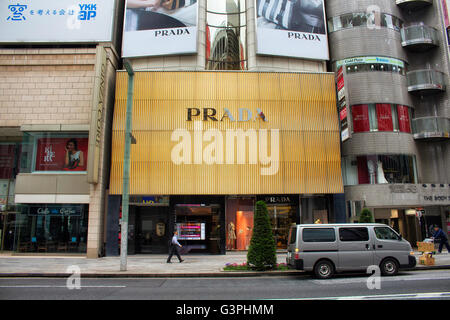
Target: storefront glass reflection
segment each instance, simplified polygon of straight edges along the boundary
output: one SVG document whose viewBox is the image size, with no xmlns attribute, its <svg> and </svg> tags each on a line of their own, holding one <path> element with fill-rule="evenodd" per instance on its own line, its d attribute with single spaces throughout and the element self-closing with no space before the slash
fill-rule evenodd
<svg viewBox="0 0 450 320">
<path fill-rule="evenodd" d="M 296 219 L 295 218 L 297 209 L 291 205 L 268 205 L 268 211 L 270 219 L 272 224 L 272 228 L 275 238 L 276 244 L 278 249 L 287 249 L 287 244 L 289 229 L 292 224 L 295 224 Z"/>
<path fill-rule="evenodd" d="M 371 184 L 404 183 L 417 183 L 416 165 L 415 156 L 403 155 L 369 155 L 365 156 L 349 156 L 343 158 L 344 185 Z"/>
<path fill-rule="evenodd" d="M 178 237 L 180 242 L 184 247 L 183 252 L 204 252 L 215 253 L 217 254 L 221 252 L 221 238 L 220 205 L 216 204 L 211 204 L 207 205 L 201 204 L 178 204 L 175 206 L 176 220 L 174 229 L 178 231 L 179 235 Z"/>
<path fill-rule="evenodd" d="M 245 1 L 213 1 L 211 0 L 207 2 L 207 13 L 206 18 L 207 22 L 206 31 L 206 68 L 209 70 L 247 70 L 246 37 L 246 26 Z"/>
<path fill-rule="evenodd" d="M 15 251 L 22 252 L 75 252 L 86 253 L 88 218 L 88 205 L 47 205 L 29 205 L 23 206 L 23 210 L 21 214 L 16 214 Z"/>
</svg>

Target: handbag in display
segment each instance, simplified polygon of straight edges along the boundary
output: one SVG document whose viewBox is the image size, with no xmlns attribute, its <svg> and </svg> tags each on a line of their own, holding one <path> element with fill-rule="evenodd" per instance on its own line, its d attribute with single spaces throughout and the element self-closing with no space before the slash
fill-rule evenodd
<svg viewBox="0 0 450 320">
<path fill-rule="evenodd" d="M 161 3 L 161 7 L 162 5 L 165 9 L 172 10 L 180 8 L 189 6 L 194 4 L 198 1 L 196 0 L 163 0 Z"/>
<path fill-rule="evenodd" d="M 274 23 L 280 26 L 285 29 L 289 29 L 291 27 L 291 23 L 294 5 L 298 0 L 258 0 L 258 16 L 263 17 L 269 21 Z"/>
</svg>

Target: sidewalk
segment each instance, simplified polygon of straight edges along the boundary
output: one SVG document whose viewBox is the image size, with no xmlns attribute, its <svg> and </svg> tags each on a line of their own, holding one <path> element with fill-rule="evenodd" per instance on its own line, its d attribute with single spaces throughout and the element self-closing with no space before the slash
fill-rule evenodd
<svg viewBox="0 0 450 320">
<path fill-rule="evenodd" d="M 251 272 L 222 271 L 226 263 L 246 263 L 246 252 L 230 252 L 225 255 L 208 255 L 192 254 L 184 255 L 185 262 L 179 263 L 175 256 L 170 264 L 166 263 L 167 255 L 158 254 L 152 255 L 129 255 L 127 262 L 127 271 L 120 271 L 120 257 L 107 257 L 96 259 L 88 259 L 82 256 L 32 256 L 0 255 L 0 277 L 67 277 L 71 272 L 66 272 L 69 266 L 79 266 L 82 277 L 213 277 L 282 275 L 303 274 L 303 272 L 295 270 L 283 271 Z M 450 269 L 450 253 L 434 255 L 436 262 L 435 266 L 425 266 L 417 264 L 416 270 Z M 285 263 L 286 253 L 277 253 L 278 263 Z M 417 262 L 420 253 L 416 252 Z"/>
</svg>

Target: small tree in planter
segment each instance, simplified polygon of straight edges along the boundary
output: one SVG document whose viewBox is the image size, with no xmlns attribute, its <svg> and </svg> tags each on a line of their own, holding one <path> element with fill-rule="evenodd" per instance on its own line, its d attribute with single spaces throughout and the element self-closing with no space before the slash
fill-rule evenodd
<svg viewBox="0 0 450 320">
<path fill-rule="evenodd" d="M 374 222 L 372 213 L 369 209 L 365 208 L 361 211 L 359 218 L 359 223 L 372 223 Z"/>
<path fill-rule="evenodd" d="M 274 269 L 276 266 L 276 243 L 272 232 L 272 228 L 267 210 L 267 207 L 264 201 L 258 201 L 256 204 L 256 209 L 254 217 L 254 229 L 247 256 L 247 263 L 249 267 L 258 270 L 265 270 Z"/>
</svg>

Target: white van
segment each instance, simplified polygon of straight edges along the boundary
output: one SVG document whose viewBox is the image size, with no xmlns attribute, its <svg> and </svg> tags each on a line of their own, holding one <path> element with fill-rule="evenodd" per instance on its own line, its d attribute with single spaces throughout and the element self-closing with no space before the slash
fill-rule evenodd
<svg viewBox="0 0 450 320">
<path fill-rule="evenodd" d="M 356 224 L 304 224 L 292 226 L 289 233 L 287 260 L 288 266 L 299 270 L 312 271 L 319 279 L 326 279 L 332 277 L 336 272 L 351 271 L 366 271 L 369 266 L 378 265 L 383 275 L 397 275 L 399 268 L 412 268 L 416 266 L 416 259 L 412 253 L 411 245 L 389 226 L 382 224 L 366 224 L 358 223 Z"/>
</svg>

